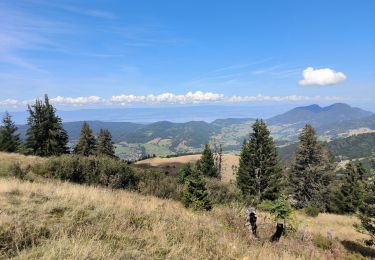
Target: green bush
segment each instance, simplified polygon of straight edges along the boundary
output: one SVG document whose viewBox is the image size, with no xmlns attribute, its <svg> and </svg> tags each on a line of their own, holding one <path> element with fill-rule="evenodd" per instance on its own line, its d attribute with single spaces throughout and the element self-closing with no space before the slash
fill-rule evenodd
<svg viewBox="0 0 375 260">
<path fill-rule="evenodd" d="M 52 157 L 45 162 L 32 167 L 34 172 L 48 178 L 56 178 L 77 183 L 83 183 L 91 185 L 101 185 L 113 188 L 128 188 L 132 189 L 137 187 L 139 180 L 132 169 L 124 162 L 105 156 L 91 156 L 87 157 L 75 155 L 64 155 L 57 157 Z"/>
<path fill-rule="evenodd" d="M 167 198 L 171 199 L 180 200 L 181 195 L 182 185 L 178 183 L 178 180 L 173 176 L 169 176 L 162 172 L 157 170 L 151 169 L 144 170 L 138 169 L 137 174 L 139 181 L 138 189 L 140 193 L 146 195 L 150 195 L 162 198 Z"/>
<path fill-rule="evenodd" d="M 241 195 L 240 191 L 236 185 L 232 183 L 224 183 L 221 181 L 215 178 L 207 178 L 206 181 L 206 185 L 209 196 L 213 204 L 228 204 L 235 201 L 240 201 L 241 199 Z"/>
<path fill-rule="evenodd" d="M 321 211 L 320 207 L 314 204 L 309 204 L 304 210 L 307 215 L 311 217 L 317 217 Z"/>
</svg>

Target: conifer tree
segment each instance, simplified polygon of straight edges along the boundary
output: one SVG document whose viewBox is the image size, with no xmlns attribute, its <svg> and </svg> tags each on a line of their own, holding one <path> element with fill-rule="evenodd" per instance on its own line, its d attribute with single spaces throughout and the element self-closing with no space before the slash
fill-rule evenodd
<svg viewBox="0 0 375 260">
<path fill-rule="evenodd" d="M 74 149 L 74 153 L 78 155 L 86 156 L 95 155 L 96 153 L 97 142 L 95 137 L 90 127 L 87 123 L 88 122 L 84 122 L 82 126 L 79 139 Z"/>
<path fill-rule="evenodd" d="M 96 151 L 98 155 L 105 155 L 111 157 L 116 157 L 115 154 L 115 149 L 114 144 L 112 141 L 112 136 L 108 129 L 100 129 L 100 131 L 98 137 L 98 142 Z"/>
<path fill-rule="evenodd" d="M 44 102 L 38 99 L 37 99 L 33 105 L 28 107 L 29 114 L 28 123 L 29 127 L 27 131 L 26 148 L 33 154 L 41 156 L 48 156 L 64 154 L 69 152 L 68 145 L 68 136 L 66 132 L 63 128 L 61 118 L 56 115 L 56 110 L 50 103 L 47 95 L 45 95 Z"/>
<path fill-rule="evenodd" d="M 326 207 L 325 202 L 326 204 L 325 197 L 329 194 L 328 189 L 330 186 L 333 169 L 333 165 L 330 159 L 329 153 L 318 141 L 314 128 L 310 125 L 306 125 L 299 137 L 299 144 L 296 150 L 289 174 L 288 182 L 293 200 L 293 207 L 302 208 L 310 204 L 324 209 Z"/>
<path fill-rule="evenodd" d="M 346 165 L 344 180 L 336 196 L 336 205 L 338 212 L 342 214 L 346 214 L 355 213 L 362 204 L 364 196 L 364 185 L 361 178 L 360 174 L 363 174 L 361 165 L 357 164 L 357 165 L 351 162 Z"/>
<path fill-rule="evenodd" d="M 237 184 L 241 191 L 245 200 L 254 199 L 258 202 L 264 200 L 274 200 L 278 198 L 280 191 L 281 169 L 279 162 L 277 151 L 269 130 L 263 120 L 256 120 L 252 127 L 252 131 L 249 140 L 245 140 L 241 150 L 239 167 L 237 174 Z"/>
<path fill-rule="evenodd" d="M 11 116 L 7 111 L 3 117 L 2 126 L 0 126 L 0 151 L 11 152 L 16 152 L 19 148 L 21 142 L 20 141 L 19 134 L 16 133 L 18 129 L 13 121 Z"/>
<path fill-rule="evenodd" d="M 194 170 L 190 164 L 187 164 L 178 171 L 177 180 L 177 182 L 181 184 L 185 183 L 186 179 L 192 175 Z"/>
<path fill-rule="evenodd" d="M 205 147 L 200 160 L 197 161 L 197 169 L 200 173 L 201 174 L 208 177 L 218 177 L 218 173 L 216 167 L 215 168 L 215 163 L 213 153 L 209 145 L 210 144 L 205 144 Z"/>
<path fill-rule="evenodd" d="M 364 199 L 363 204 L 360 208 L 360 218 L 362 226 L 366 231 L 370 234 L 371 238 L 368 242 L 368 244 L 373 245 L 375 244 L 375 178 L 372 178 L 368 187 L 366 195 Z"/>
<path fill-rule="evenodd" d="M 206 210 L 208 211 L 212 209 L 212 203 L 209 197 L 204 177 L 197 171 L 193 170 L 191 175 L 185 179 L 185 184 L 184 189 L 182 193 L 182 201 L 185 207 L 193 208 L 191 209 L 195 210 Z"/>
</svg>

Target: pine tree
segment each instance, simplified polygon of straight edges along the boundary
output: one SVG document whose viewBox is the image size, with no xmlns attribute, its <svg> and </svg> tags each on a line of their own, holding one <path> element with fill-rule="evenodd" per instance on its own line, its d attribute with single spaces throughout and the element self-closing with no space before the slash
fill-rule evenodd
<svg viewBox="0 0 375 260">
<path fill-rule="evenodd" d="M 100 129 L 100 131 L 98 137 L 98 142 L 96 151 L 98 155 L 105 155 L 111 157 L 116 157 L 115 154 L 115 149 L 114 144 L 112 141 L 112 136 L 108 129 Z"/>
<path fill-rule="evenodd" d="M 370 235 L 372 239 L 367 243 L 371 245 L 375 244 L 375 178 L 372 178 L 367 190 L 367 192 L 363 202 L 363 204 L 360 208 L 360 218 L 362 226 Z"/>
<path fill-rule="evenodd" d="M 81 130 L 79 139 L 74 149 L 74 153 L 79 155 L 86 156 L 95 155 L 96 151 L 97 143 L 95 136 L 94 136 L 92 131 L 87 122 L 84 122 L 82 127 Z"/>
<path fill-rule="evenodd" d="M 197 169 L 200 173 L 201 174 L 208 177 L 218 177 L 218 173 L 216 168 L 215 165 L 214 157 L 211 149 L 210 148 L 209 144 L 206 144 L 200 160 L 197 161 Z"/>
<path fill-rule="evenodd" d="M 280 191 L 281 169 L 279 162 L 277 151 L 270 133 L 265 123 L 261 120 L 256 120 L 252 127 L 253 130 L 250 136 L 249 140 L 245 140 L 241 150 L 239 167 L 237 174 L 237 184 L 241 191 L 245 200 L 254 199 L 258 202 L 264 200 L 274 200 L 278 198 Z"/>
<path fill-rule="evenodd" d="M 190 164 L 187 164 L 178 171 L 177 180 L 177 182 L 181 184 L 185 183 L 186 179 L 192 175 L 194 170 Z"/>
<path fill-rule="evenodd" d="M 206 184 L 203 176 L 197 171 L 193 170 L 191 175 L 185 179 L 185 184 L 184 189 L 182 193 L 182 201 L 185 207 L 193 208 L 191 209 L 196 210 L 212 210 L 212 203 L 210 199 L 209 200 L 209 195 L 207 191 Z"/>
<path fill-rule="evenodd" d="M 16 133 L 18 129 L 13 121 L 11 116 L 7 111 L 3 117 L 2 126 L 0 126 L 0 151 L 11 152 L 15 152 L 18 150 L 21 143 L 20 141 L 19 134 Z"/>
<path fill-rule="evenodd" d="M 60 155 L 69 152 L 68 143 L 68 136 L 62 125 L 62 120 L 56 114 L 56 110 L 50 103 L 47 95 L 45 95 L 44 102 L 37 99 L 34 105 L 28 107 L 29 114 L 28 123 L 29 127 L 27 131 L 26 147 L 33 154 L 41 156 L 45 156 Z"/>
<path fill-rule="evenodd" d="M 293 200 L 293 207 L 302 208 L 308 205 L 308 204 L 321 207 L 323 210 L 326 206 L 325 203 L 326 203 L 325 199 L 329 193 L 328 189 L 330 186 L 333 169 L 333 165 L 330 159 L 331 157 L 329 153 L 318 141 L 314 128 L 310 125 L 306 125 L 299 137 L 299 144 L 296 150 L 289 174 L 288 182 Z"/>
<path fill-rule="evenodd" d="M 355 164 L 351 162 L 346 165 L 344 180 L 336 196 L 336 204 L 338 212 L 342 214 L 346 214 L 355 213 L 362 204 L 364 197 L 364 185 L 362 181 L 361 176 L 363 168 L 359 164 L 355 165 Z"/>
</svg>

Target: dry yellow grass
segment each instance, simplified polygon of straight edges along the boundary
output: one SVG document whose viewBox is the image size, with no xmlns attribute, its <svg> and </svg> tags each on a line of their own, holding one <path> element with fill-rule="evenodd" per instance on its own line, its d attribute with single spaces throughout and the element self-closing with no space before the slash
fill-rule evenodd
<svg viewBox="0 0 375 260">
<path fill-rule="evenodd" d="M 22 259 L 326 259 L 343 258 L 347 253 L 337 240 L 329 250 L 316 247 L 312 241 L 302 241 L 300 232 L 284 237 L 276 244 L 269 243 L 267 239 L 272 233 L 274 223 L 267 218 L 267 214 L 259 213 L 259 233 L 265 238 L 258 241 L 250 239 L 244 224 L 244 211 L 237 207 L 216 207 L 213 211 L 206 213 L 197 213 L 186 209 L 178 202 L 150 197 L 124 191 L 111 191 L 106 189 L 56 182 L 38 183 L 22 182 L 11 179 L 0 179 L 0 258 L 15 257 Z M 329 227 L 341 239 L 361 238 L 351 226 L 357 220 L 348 217 L 324 214 L 316 219 L 308 219 L 307 223 L 313 232 L 322 232 Z M 325 224 L 318 224 L 319 220 Z M 307 219 L 301 215 L 302 220 Z"/>
<path fill-rule="evenodd" d="M 355 224 L 359 224 L 360 222 L 357 217 L 351 216 L 347 216 L 331 214 L 321 213 L 316 218 L 308 217 L 304 215 L 300 214 L 299 217 L 303 222 L 300 228 L 304 228 L 310 232 L 316 234 L 320 234 L 326 236 L 328 231 L 331 231 L 334 237 L 336 237 L 341 240 L 351 240 L 358 241 L 362 240 L 369 239 L 369 236 L 359 232 L 352 226 Z"/>
<path fill-rule="evenodd" d="M 190 163 L 193 164 L 202 157 L 199 153 L 194 155 L 187 155 L 175 157 L 167 158 L 163 158 L 157 157 L 144 160 L 140 161 L 135 164 L 140 165 L 146 165 L 154 167 L 163 167 L 169 165 L 176 165 L 181 164 L 181 165 Z M 223 154 L 222 173 L 222 180 L 226 183 L 235 178 L 234 167 L 238 166 L 239 160 L 239 156 L 232 154 Z"/>
<path fill-rule="evenodd" d="M 8 153 L 0 152 L 0 165 L 7 165 L 13 163 L 19 163 L 22 167 L 26 167 L 26 166 L 41 162 L 46 159 L 36 156 L 29 156 L 23 155 L 16 153 Z"/>
</svg>

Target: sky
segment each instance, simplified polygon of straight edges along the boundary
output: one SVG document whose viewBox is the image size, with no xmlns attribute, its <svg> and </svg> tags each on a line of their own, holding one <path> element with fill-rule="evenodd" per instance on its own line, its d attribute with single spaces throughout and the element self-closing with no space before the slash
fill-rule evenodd
<svg viewBox="0 0 375 260">
<path fill-rule="evenodd" d="M 375 110 L 375 0 L 314 0 L 202 1 L 192 0 L 186 1 L 160 0 L 156 1 L 96 0 L 85 1 L 9 0 L 0 0 L 0 111 L 8 110 L 13 111 L 24 110 L 27 104 L 47 93 L 55 105 L 63 109 L 189 105 L 200 104 L 246 105 L 273 104 L 327 104 L 342 102 Z"/>
</svg>

